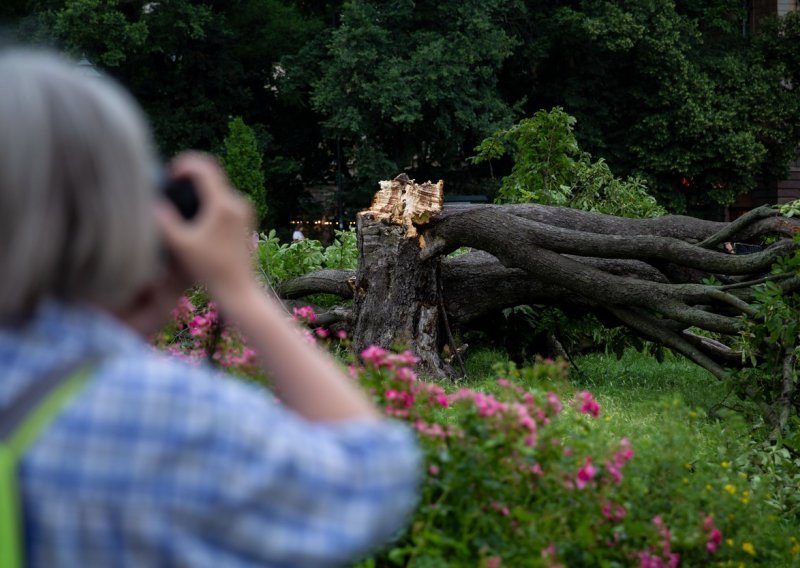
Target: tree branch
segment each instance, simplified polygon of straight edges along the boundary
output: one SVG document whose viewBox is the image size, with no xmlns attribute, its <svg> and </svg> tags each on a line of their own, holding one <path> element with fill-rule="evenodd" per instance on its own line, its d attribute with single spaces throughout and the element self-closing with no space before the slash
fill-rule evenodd
<svg viewBox="0 0 800 568">
<path fill-rule="evenodd" d="M 355 276 L 355 271 L 326 269 L 310 273 L 300 277 L 285 281 L 277 285 L 276 292 L 279 297 L 290 299 L 297 298 L 313 294 L 326 293 L 337 295 L 344 298 L 353 298 L 353 287 L 352 283 Z"/>
</svg>

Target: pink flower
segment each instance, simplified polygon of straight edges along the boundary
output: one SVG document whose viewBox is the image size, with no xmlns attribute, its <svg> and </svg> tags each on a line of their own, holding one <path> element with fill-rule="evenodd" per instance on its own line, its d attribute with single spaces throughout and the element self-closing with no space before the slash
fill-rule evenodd
<svg viewBox="0 0 800 568">
<path fill-rule="evenodd" d="M 293 319 L 303 322 L 308 322 L 308 323 L 316 321 L 317 317 L 313 309 L 309 306 L 301 306 L 303 307 L 293 309 Z"/>
<path fill-rule="evenodd" d="M 596 474 L 596 468 L 592 464 L 591 457 L 586 457 L 584 464 L 579 470 L 576 477 L 576 486 L 582 490 L 593 480 Z"/>
<path fill-rule="evenodd" d="M 547 399 L 549 404 L 552 409 L 554 414 L 559 415 L 562 409 L 562 404 L 559 398 L 556 394 L 552 392 L 547 392 Z"/>
<path fill-rule="evenodd" d="M 397 364 L 408 366 L 412 366 L 416 364 L 419 360 L 413 353 L 412 351 L 408 350 L 399 354 L 395 354 L 390 356 L 391 361 Z"/>
<path fill-rule="evenodd" d="M 706 547 L 710 554 L 714 554 L 717 550 L 722 541 L 722 532 L 715 526 L 713 517 L 709 515 L 703 519 L 703 529 L 708 533 Z"/>
<path fill-rule="evenodd" d="M 722 535 L 721 531 L 717 528 L 713 528 L 709 534 L 709 539 L 706 544 L 706 547 L 709 553 L 714 554 L 717 550 L 722 541 Z"/>
<path fill-rule="evenodd" d="M 336 331 L 336 337 L 341 340 L 343 340 L 347 338 L 347 332 L 344 330 L 340 330 Z"/>
<path fill-rule="evenodd" d="M 501 568 L 502 560 L 500 556 L 494 556 L 486 559 L 486 568 Z"/>
<path fill-rule="evenodd" d="M 387 351 L 381 347 L 373 345 L 371 345 L 361 352 L 361 357 L 365 362 L 370 363 L 375 366 L 381 366 L 386 361 Z"/>
<path fill-rule="evenodd" d="M 576 394 L 576 398 L 580 400 L 581 403 L 579 409 L 581 413 L 589 414 L 596 418 L 600 413 L 600 404 L 593 398 L 592 394 L 587 391 L 581 391 Z"/>
<path fill-rule="evenodd" d="M 428 473 L 432 476 L 436 476 L 438 475 L 440 470 L 439 469 L 436 465 L 430 465 L 428 469 Z"/>
<path fill-rule="evenodd" d="M 409 382 L 413 382 L 417 380 L 417 376 L 413 369 L 406 367 L 401 367 L 395 371 L 395 375 L 397 379 L 402 381 Z"/>
<path fill-rule="evenodd" d="M 314 332 L 318 337 L 323 339 L 328 337 L 330 333 L 327 329 L 320 327 L 316 328 L 315 328 Z"/>
<path fill-rule="evenodd" d="M 555 559 L 556 555 L 556 550 L 555 545 L 551 543 L 548 547 L 542 549 L 540 553 L 542 558 L 549 559 Z"/>
</svg>

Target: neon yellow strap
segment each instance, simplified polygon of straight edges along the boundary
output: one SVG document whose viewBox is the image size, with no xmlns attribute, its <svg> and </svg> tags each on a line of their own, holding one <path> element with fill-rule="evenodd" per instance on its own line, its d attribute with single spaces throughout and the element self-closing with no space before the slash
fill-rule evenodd
<svg viewBox="0 0 800 568">
<path fill-rule="evenodd" d="M 62 409 L 82 387 L 90 377 L 90 367 L 84 366 L 57 385 L 24 419 L 5 443 L 0 445 L 0 565 L 4 568 L 22 568 L 24 564 L 24 556 L 21 503 L 18 488 L 18 462 L 26 450 L 58 415 Z"/>
</svg>

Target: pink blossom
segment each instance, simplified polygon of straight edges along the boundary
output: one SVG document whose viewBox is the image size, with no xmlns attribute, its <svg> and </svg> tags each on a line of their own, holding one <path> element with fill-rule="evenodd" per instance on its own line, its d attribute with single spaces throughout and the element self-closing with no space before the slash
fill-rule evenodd
<svg viewBox="0 0 800 568">
<path fill-rule="evenodd" d="M 547 392 L 547 398 L 548 402 L 555 415 L 559 415 L 562 410 L 562 404 L 559 398 L 556 394 L 552 392 Z"/>
<path fill-rule="evenodd" d="M 717 550 L 722 541 L 722 535 L 721 531 L 717 528 L 713 528 L 709 534 L 709 538 L 706 544 L 706 547 L 709 553 L 714 554 Z"/>
<path fill-rule="evenodd" d="M 316 321 L 317 317 L 313 309 L 309 306 L 301 306 L 303 307 L 293 309 L 293 319 L 299 321 L 312 322 Z"/>
<path fill-rule="evenodd" d="M 587 391 L 581 391 L 576 394 L 576 398 L 579 399 L 581 403 L 579 409 L 581 413 L 589 414 L 595 418 L 599 416 L 600 412 L 600 405 L 593 397 L 591 393 Z"/>
<path fill-rule="evenodd" d="M 387 351 L 383 348 L 375 345 L 371 345 L 361 352 L 361 357 L 365 362 L 373 364 L 375 366 L 379 366 L 383 365 L 386 359 Z"/>
<path fill-rule="evenodd" d="M 415 365 L 419 360 L 410 350 L 407 350 L 402 353 L 398 354 L 394 354 L 390 356 L 390 360 L 394 363 L 402 365 L 411 366 Z"/>
<path fill-rule="evenodd" d="M 504 378 L 498 378 L 496 382 L 500 386 L 506 387 L 510 385 L 510 383 L 508 379 Z"/>
<path fill-rule="evenodd" d="M 447 408 L 449 405 L 448 397 L 444 394 L 438 394 L 435 399 L 436 403 L 443 407 Z"/>
<path fill-rule="evenodd" d="M 437 476 L 439 473 L 439 468 L 435 465 L 430 465 L 428 469 L 428 473 L 432 476 Z"/>
<path fill-rule="evenodd" d="M 336 337 L 341 340 L 343 340 L 347 338 L 347 332 L 344 330 L 337 330 L 336 333 Z"/>
<path fill-rule="evenodd" d="M 596 474 L 596 468 L 592 464 L 591 457 L 586 457 L 584 464 L 579 470 L 576 477 L 576 486 L 582 490 L 593 480 Z"/>
<path fill-rule="evenodd" d="M 548 547 L 542 549 L 540 553 L 542 558 L 549 559 L 555 559 L 556 555 L 556 550 L 555 546 L 552 542 Z"/>
<path fill-rule="evenodd" d="M 417 380 L 417 376 L 413 369 L 409 367 L 400 367 L 395 371 L 395 375 L 398 380 L 409 382 L 413 382 Z"/>
<path fill-rule="evenodd" d="M 715 526 L 713 517 L 709 515 L 703 519 L 703 529 L 708 533 L 706 547 L 710 554 L 714 554 L 717 550 L 722 541 L 722 532 Z"/>
<path fill-rule="evenodd" d="M 500 556 L 494 556 L 486 559 L 486 568 L 501 568 L 502 560 Z"/>
<path fill-rule="evenodd" d="M 330 334 L 329 330 L 326 329 L 321 327 L 317 327 L 314 331 L 317 336 L 322 339 L 327 338 Z"/>
</svg>

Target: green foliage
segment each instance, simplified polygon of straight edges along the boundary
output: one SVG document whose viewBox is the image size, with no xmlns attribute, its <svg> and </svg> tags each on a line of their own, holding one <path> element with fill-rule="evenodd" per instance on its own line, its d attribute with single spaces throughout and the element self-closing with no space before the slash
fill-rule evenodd
<svg viewBox="0 0 800 568">
<path fill-rule="evenodd" d="M 579 120 L 578 138 L 583 148 L 606 159 L 616 173 L 642 176 L 656 197 L 675 211 L 711 202 L 729 202 L 739 193 L 754 189 L 757 175 L 775 176 L 787 170 L 788 154 L 795 152 L 799 135 L 796 120 L 800 98 L 780 85 L 779 68 L 798 68 L 795 48 L 797 36 L 767 30 L 757 38 L 742 37 L 741 22 L 745 16 L 740 3 L 662 0 L 562 2 L 527 0 L 527 18 L 536 18 L 537 25 L 516 27 L 523 42 L 509 62 L 513 94 L 528 97 L 524 107 L 528 112 L 558 103 Z"/>
<path fill-rule="evenodd" d="M 742 369 L 733 379 L 736 388 L 750 399 L 760 404 L 762 416 L 768 421 L 770 427 L 783 429 L 787 426 L 777 418 L 784 407 L 790 416 L 796 416 L 800 410 L 800 393 L 798 388 L 797 358 L 800 353 L 798 339 L 800 332 L 800 295 L 793 291 L 786 291 L 782 285 L 788 278 L 800 276 L 800 252 L 796 251 L 793 255 L 781 258 L 774 264 L 770 274 L 774 279 L 754 287 L 753 315 L 744 317 L 739 343 L 743 356 L 749 358 L 754 367 Z M 793 433 L 797 435 L 783 441 L 796 452 L 800 452 L 800 425 L 795 420 Z M 795 243 L 800 243 L 800 233 L 795 236 Z"/>
<path fill-rule="evenodd" d="M 502 203 L 535 203 L 564 206 L 568 203 L 570 196 L 568 188 L 575 176 L 576 163 L 582 156 L 573 132 L 575 120 L 560 108 L 555 108 L 549 112 L 540 109 L 531 119 L 524 119 L 507 130 L 498 130 L 474 149 L 477 153 L 474 159 L 476 163 L 499 158 L 507 152 L 511 153 L 513 164 L 511 174 L 504 177 L 495 202 Z"/>
<path fill-rule="evenodd" d="M 498 70 L 516 45 L 502 24 L 505 19 L 520 9 L 517 0 L 458 0 L 385 3 L 372 0 L 351 0 L 344 3 L 339 26 L 306 50 L 315 53 L 317 68 L 290 70 L 289 74 L 295 82 L 310 84 L 312 107 L 319 113 L 329 137 L 341 140 L 344 160 L 350 165 L 344 174 L 352 179 L 351 188 L 362 188 L 365 195 L 374 193 L 377 181 L 397 174 L 404 166 L 411 166 L 423 176 L 433 177 L 439 170 L 452 168 L 463 159 L 463 151 L 510 117 L 510 108 L 497 91 Z"/>
<path fill-rule="evenodd" d="M 627 217 L 657 217 L 666 213 L 647 192 L 644 182 L 638 176 L 624 180 L 615 177 L 604 160 L 592 161 L 590 155 L 580 150 L 574 131 L 575 119 L 557 107 L 548 112 L 540 109 L 532 118 L 524 119 L 507 130 L 499 130 L 475 148 L 477 155 L 472 159 L 477 163 L 499 158 L 509 153 L 513 161 L 511 173 L 503 179 L 496 201 L 500 203 L 535 203 L 568 207 Z"/>
<path fill-rule="evenodd" d="M 303 275 L 322 268 L 354 270 L 357 266 L 358 256 L 356 235 L 355 231 L 336 231 L 335 242 L 326 248 L 318 240 L 308 239 L 286 243 L 281 243 L 274 229 L 267 234 L 261 234 L 256 246 L 255 257 L 260 274 L 265 281 L 273 284 Z"/>
<path fill-rule="evenodd" d="M 249 198 L 255 207 L 257 223 L 261 223 L 267 211 L 265 180 L 262 164 L 262 158 L 254 132 L 240 117 L 236 117 L 228 123 L 229 132 L 224 141 L 225 154 L 222 158 L 222 163 L 233 186 Z"/>
<path fill-rule="evenodd" d="M 64 3 L 64 8 L 50 14 L 53 20 L 53 30 L 57 36 L 65 38 L 67 48 L 79 56 L 89 45 L 97 56 L 96 63 L 107 67 L 117 67 L 125 61 L 127 52 L 136 51 L 144 46 L 148 36 L 148 27 L 139 14 L 134 15 L 125 9 L 126 2 L 118 0 L 71 0 Z"/>
<path fill-rule="evenodd" d="M 462 388 L 448 394 L 439 386 L 414 380 L 407 367 L 407 357 L 372 348 L 363 354 L 366 364 L 360 379 L 387 411 L 417 428 L 426 457 L 427 475 L 423 484 L 421 504 L 407 531 L 391 547 L 361 566 L 399 565 L 408 566 L 618 566 L 635 564 L 666 566 L 680 558 L 681 565 L 691 566 L 758 561 L 775 565 L 788 564 L 792 557 L 792 527 L 779 523 L 766 486 L 738 464 L 725 459 L 727 448 L 697 450 L 697 435 L 714 435 L 704 415 L 673 398 L 656 400 L 649 406 L 648 429 L 640 432 L 614 413 L 607 417 L 588 392 L 574 393 L 565 381 L 565 364 L 545 360 L 524 369 L 506 363 L 495 369 L 503 379 L 485 382 L 482 391 Z M 629 432 L 621 441 L 619 431 Z"/>
<path fill-rule="evenodd" d="M 794 200 L 794 201 L 780 205 L 778 209 L 781 215 L 788 218 L 800 216 L 800 200 Z"/>
<path fill-rule="evenodd" d="M 323 264 L 325 268 L 334 269 L 351 270 L 355 270 L 358 265 L 357 235 L 354 229 L 344 231 L 336 231 L 336 236 L 334 242 L 325 249 L 323 256 Z"/>
</svg>

